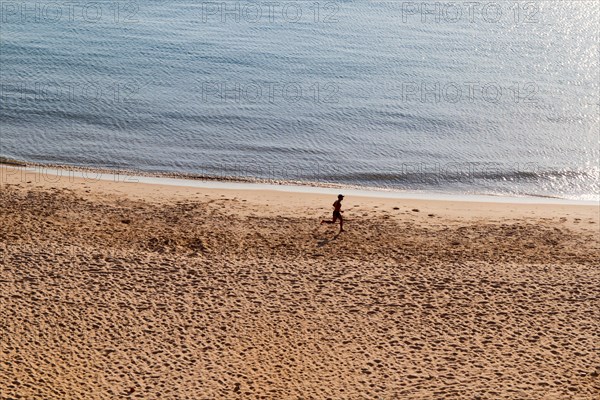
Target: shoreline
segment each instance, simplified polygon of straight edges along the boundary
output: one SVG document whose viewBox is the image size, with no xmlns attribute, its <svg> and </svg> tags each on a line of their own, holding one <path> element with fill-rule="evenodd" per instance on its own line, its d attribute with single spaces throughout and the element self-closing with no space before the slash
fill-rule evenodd
<svg viewBox="0 0 600 400">
<path fill-rule="evenodd" d="M 425 196 L 419 197 L 402 193 L 369 191 L 348 189 L 235 182 L 209 181 L 146 176 L 134 176 L 110 173 L 105 171 L 74 169 L 56 169 L 42 166 L 38 169 L 20 166 L 0 165 L 0 187 L 14 187 L 20 190 L 65 191 L 77 193 L 82 197 L 94 202 L 99 201 L 124 199 L 155 204 L 169 204 L 199 200 L 205 198 L 216 200 L 222 198 L 242 199 L 254 211 L 238 210 L 242 215 L 253 214 L 270 218 L 276 210 L 279 215 L 294 216 L 299 209 L 317 218 L 330 218 L 330 205 L 341 190 L 345 195 L 346 218 L 356 218 L 359 210 L 363 216 L 375 211 L 373 215 L 402 220 L 405 216 L 416 217 L 427 226 L 433 220 L 452 225 L 464 222 L 476 222 L 482 220 L 497 221 L 504 219 L 516 222 L 548 223 L 544 221 L 554 221 L 577 231 L 587 231 L 600 225 L 600 205 L 594 202 L 574 201 L 541 198 L 502 198 L 491 196 Z"/>
<path fill-rule="evenodd" d="M 151 172 L 135 170 L 88 167 L 59 164 L 50 164 L 32 163 L 8 158 L 0 157 L 0 169 L 7 168 L 13 171 L 20 170 L 22 175 L 26 177 L 33 173 L 39 176 L 63 177 L 83 179 L 91 181 L 97 180 L 188 187 L 207 189 L 238 190 L 270 190 L 291 193 L 336 194 L 342 191 L 353 196 L 410 200 L 418 200 L 503 203 L 514 204 L 560 204 L 567 205 L 600 206 L 600 200 L 590 200 L 574 199 L 546 196 L 512 196 L 489 194 L 458 194 L 430 191 L 406 191 L 331 183 L 325 183 L 302 181 L 291 181 L 233 177 L 216 177 L 183 173 Z M 25 177 L 22 181 L 28 181 Z"/>
</svg>

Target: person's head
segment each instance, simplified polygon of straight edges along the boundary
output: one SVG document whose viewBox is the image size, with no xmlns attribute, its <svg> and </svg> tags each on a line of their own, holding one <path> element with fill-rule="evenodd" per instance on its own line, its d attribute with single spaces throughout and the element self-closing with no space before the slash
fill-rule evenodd
<svg viewBox="0 0 600 400">
<path fill-rule="evenodd" d="M 343 200 L 344 196 L 341 194 L 338 195 L 338 199 L 339 201 Z"/>
</svg>

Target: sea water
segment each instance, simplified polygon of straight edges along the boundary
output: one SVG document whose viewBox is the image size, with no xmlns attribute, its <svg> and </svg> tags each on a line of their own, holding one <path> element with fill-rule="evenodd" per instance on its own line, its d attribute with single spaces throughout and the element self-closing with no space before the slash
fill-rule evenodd
<svg viewBox="0 0 600 400">
<path fill-rule="evenodd" d="M 211 176 L 333 183 L 407 191 L 514 196 L 543 196 L 589 200 L 600 199 L 600 67 L 600 3 L 593 1 L 250 1 L 128 1 L 52 2 L 19 0 L 0 2 L 0 156 L 44 163 Z"/>
</svg>

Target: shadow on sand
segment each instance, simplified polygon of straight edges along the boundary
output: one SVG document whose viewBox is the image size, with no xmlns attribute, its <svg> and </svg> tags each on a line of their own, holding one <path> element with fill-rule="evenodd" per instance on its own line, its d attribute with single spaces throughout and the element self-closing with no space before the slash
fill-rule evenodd
<svg viewBox="0 0 600 400">
<path fill-rule="evenodd" d="M 322 247 L 328 244 L 333 241 L 334 241 L 339 237 L 342 232 L 339 232 L 330 238 L 322 238 L 318 239 L 317 246 L 318 247 Z"/>
</svg>

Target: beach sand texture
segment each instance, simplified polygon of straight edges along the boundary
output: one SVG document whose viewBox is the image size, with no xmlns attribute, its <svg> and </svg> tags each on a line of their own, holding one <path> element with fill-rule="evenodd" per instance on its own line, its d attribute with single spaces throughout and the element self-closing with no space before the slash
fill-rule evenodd
<svg viewBox="0 0 600 400">
<path fill-rule="evenodd" d="M 268 191 L 229 191 L 76 179 L 28 180 L 4 166 L 0 196 L 0 399 L 539 399 L 600 399 L 600 255 L 598 206 L 479 203 L 346 197 L 344 204 L 347 232 L 337 236 L 337 226 L 319 226 L 320 219 L 331 217 L 332 196 Z"/>
</svg>

